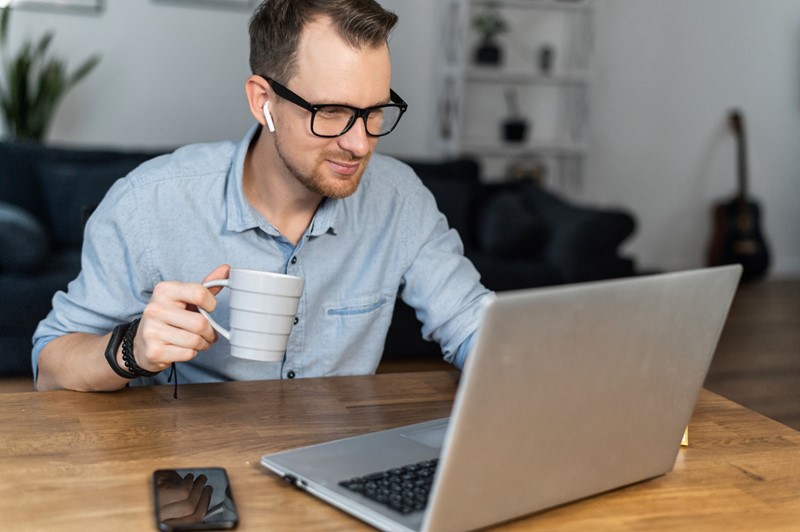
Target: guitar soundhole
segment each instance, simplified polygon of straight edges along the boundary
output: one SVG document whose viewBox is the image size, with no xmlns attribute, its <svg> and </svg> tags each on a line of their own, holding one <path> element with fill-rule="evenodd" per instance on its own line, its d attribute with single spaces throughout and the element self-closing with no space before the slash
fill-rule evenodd
<svg viewBox="0 0 800 532">
<path fill-rule="evenodd" d="M 744 240 L 738 240 L 733 243 L 734 250 L 737 254 L 746 255 L 751 255 L 756 254 L 759 250 L 758 244 L 755 240 L 749 239 Z"/>
</svg>

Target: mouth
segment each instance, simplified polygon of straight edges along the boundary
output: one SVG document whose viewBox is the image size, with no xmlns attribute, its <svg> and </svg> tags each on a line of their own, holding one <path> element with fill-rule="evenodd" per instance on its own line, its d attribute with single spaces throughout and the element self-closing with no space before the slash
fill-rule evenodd
<svg viewBox="0 0 800 532">
<path fill-rule="evenodd" d="M 331 169 L 336 173 L 340 175 L 347 176 L 352 176 L 357 172 L 360 167 L 361 163 L 359 162 L 340 162 L 328 159 L 326 162 Z"/>
</svg>

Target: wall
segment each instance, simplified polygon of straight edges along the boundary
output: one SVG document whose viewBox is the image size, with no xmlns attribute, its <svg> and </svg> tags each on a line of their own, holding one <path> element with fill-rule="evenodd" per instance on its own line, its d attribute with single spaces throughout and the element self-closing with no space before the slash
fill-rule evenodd
<svg viewBox="0 0 800 532">
<path fill-rule="evenodd" d="M 250 11 L 207 7 L 193 8 L 148 0 L 106 0 L 105 10 L 98 15 L 18 10 L 12 12 L 9 48 L 15 51 L 23 39 L 37 38 L 49 29 L 56 32 L 53 49 L 74 68 L 93 53 L 101 52 L 102 60 L 98 67 L 66 96 L 55 118 L 48 140 L 54 143 L 162 148 L 197 142 L 240 138 L 252 123 L 244 92 L 244 83 L 249 74 L 247 29 Z M 405 23 L 398 26 L 391 39 L 399 44 L 393 56 L 394 89 L 413 104 L 402 120 L 404 126 L 382 141 L 380 147 L 384 152 L 405 156 L 431 156 L 431 130 L 426 123 L 435 110 L 435 99 L 428 97 L 434 86 L 434 64 L 420 59 L 429 56 L 429 42 L 418 35 L 436 35 L 435 3 L 428 0 L 386 0 L 383 4 L 396 12 Z"/>
<path fill-rule="evenodd" d="M 107 0 L 105 10 L 99 15 L 82 15 L 54 12 L 13 10 L 10 28 L 10 48 L 16 50 L 19 42 L 25 38 L 39 36 L 47 30 L 56 30 L 52 51 L 67 59 L 73 68 L 93 53 L 99 52 L 103 57 L 98 67 L 66 96 L 56 116 L 49 138 L 54 143 L 62 143 L 132 147 L 155 147 L 176 146 L 184 143 L 242 137 L 253 120 L 245 104 L 244 81 L 249 74 L 247 26 L 249 13 L 235 10 L 191 8 L 146 0 Z"/>
<path fill-rule="evenodd" d="M 724 124 L 728 108 L 741 105 L 747 115 L 753 194 L 761 200 L 765 215 L 764 227 L 773 249 L 775 275 L 800 277 L 800 240 L 795 233 L 800 224 L 800 112 L 800 3 L 795 0 L 646 0 L 597 0 L 596 30 L 588 160 L 584 197 L 588 201 L 626 206 L 637 214 L 640 229 L 628 248 L 647 269 L 681 269 L 702 265 L 711 227 L 711 203 L 735 192 L 735 142 Z M 56 30 L 55 48 L 74 65 L 98 50 L 104 55 L 100 66 L 67 96 L 56 118 L 49 140 L 56 143 L 159 148 L 187 143 L 240 137 L 252 121 L 246 106 L 243 85 L 247 75 L 247 12 L 189 8 L 143 0 L 107 0 L 104 14 L 93 16 L 14 11 L 10 45 L 50 28 Z M 435 65 L 430 56 L 439 44 L 436 3 L 429 0 L 386 0 L 385 4 L 399 13 L 402 20 L 392 40 L 394 89 L 412 104 L 399 129 L 380 143 L 381 151 L 404 156 L 429 157 L 435 153 L 430 122 L 435 113 Z"/>
<path fill-rule="evenodd" d="M 749 145 L 751 193 L 761 201 L 764 214 L 763 226 L 774 255 L 773 275 L 800 277 L 800 207 L 800 89 L 800 2 L 793 0 L 754 1 L 750 0 L 598 0 L 592 93 L 586 199 L 625 205 L 637 212 L 641 226 L 629 249 L 646 268 L 677 269 L 702 266 L 711 229 L 711 204 L 734 194 L 736 187 L 735 140 L 726 125 L 727 112 L 734 106 L 744 110 Z"/>
</svg>

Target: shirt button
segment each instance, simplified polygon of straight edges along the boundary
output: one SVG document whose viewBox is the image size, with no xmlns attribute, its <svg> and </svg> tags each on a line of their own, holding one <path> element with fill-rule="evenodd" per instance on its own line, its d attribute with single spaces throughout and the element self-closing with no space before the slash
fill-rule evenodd
<svg viewBox="0 0 800 532">
<path fill-rule="evenodd" d="M 297 260 L 297 257 L 295 256 L 290 260 L 291 264 L 296 264 Z"/>
<path fill-rule="evenodd" d="M 296 317 L 294 319 L 294 325 L 297 325 L 299 321 L 299 319 L 300 318 Z"/>
<path fill-rule="evenodd" d="M 295 377 L 296 375 L 294 371 L 292 370 L 291 370 L 287 373 L 287 377 L 290 379 L 296 378 Z"/>
</svg>

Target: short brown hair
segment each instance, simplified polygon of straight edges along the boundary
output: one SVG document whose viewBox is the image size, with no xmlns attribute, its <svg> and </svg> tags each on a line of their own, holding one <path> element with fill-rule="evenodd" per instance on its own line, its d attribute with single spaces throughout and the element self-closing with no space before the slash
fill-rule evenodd
<svg viewBox="0 0 800 532">
<path fill-rule="evenodd" d="M 296 58 L 299 37 L 305 25 L 318 17 L 328 17 L 343 40 L 353 47 L 359 48 L 363 46 L 376 47 L 388 43 L 388 38 L 398 19 L 396 14 L 383 8 L 375 0 L 264 0 L 256 9 L 250 21 L 250 66 L 253 74 L 270 77 L 284 83 L 291 79 L 297 67 Z"/>
</svg>

